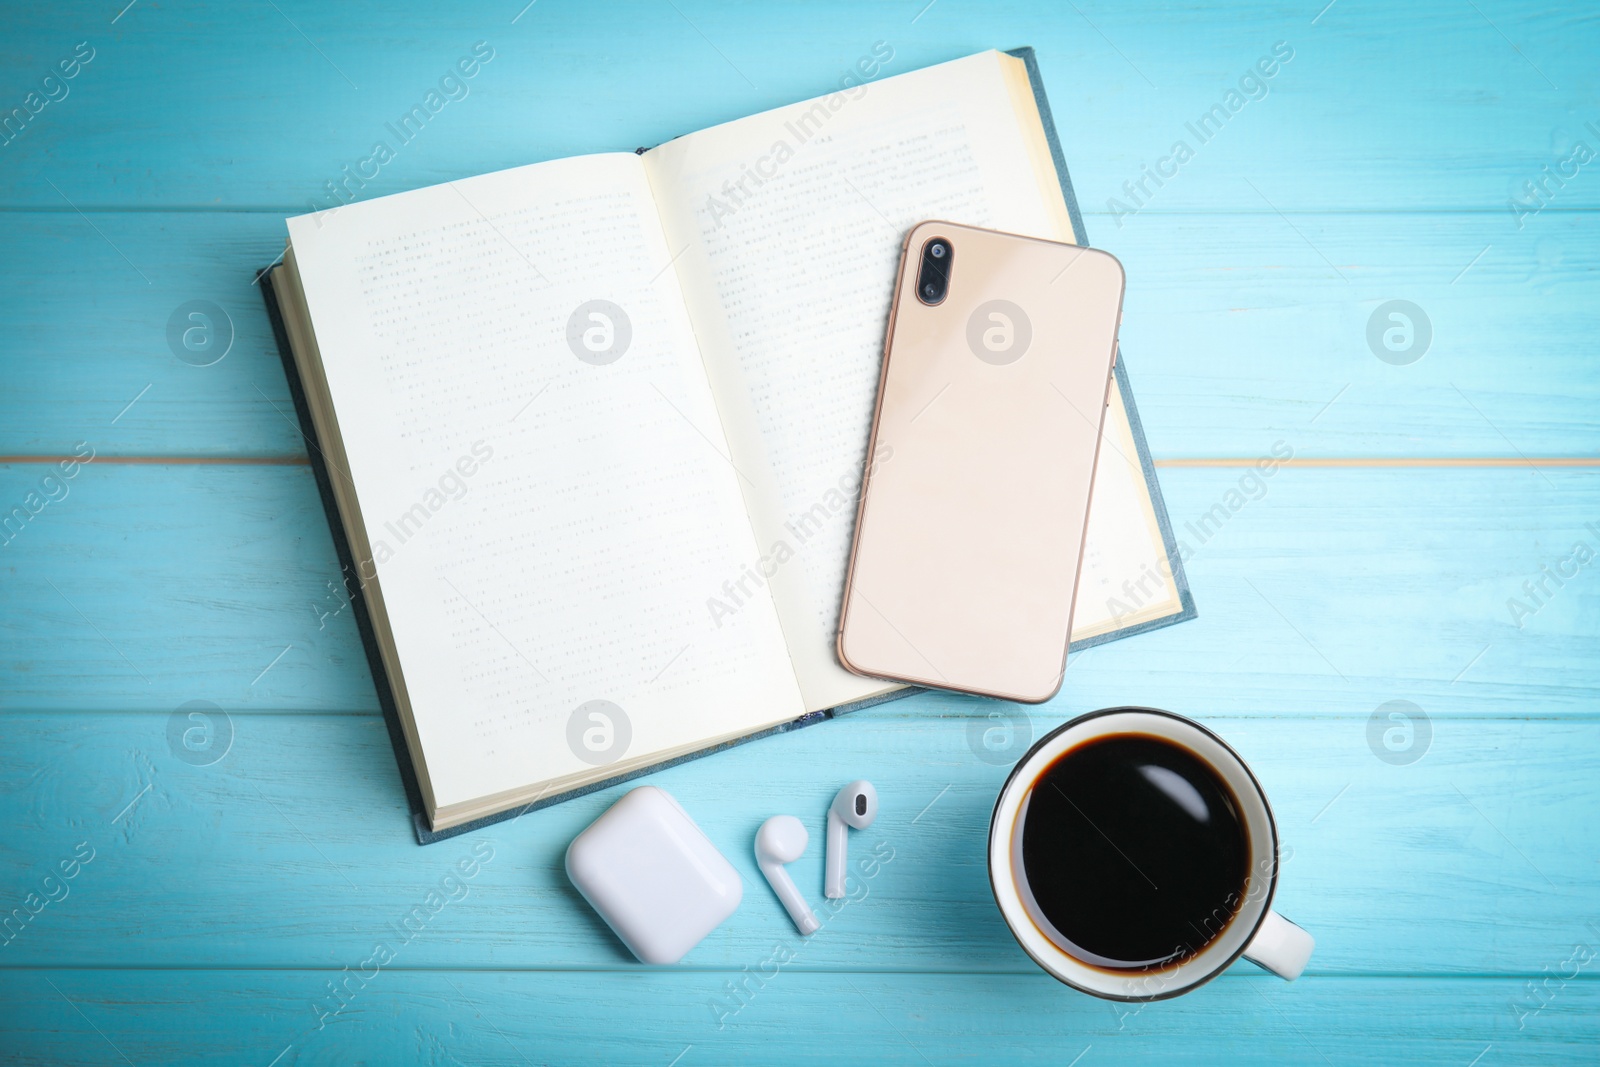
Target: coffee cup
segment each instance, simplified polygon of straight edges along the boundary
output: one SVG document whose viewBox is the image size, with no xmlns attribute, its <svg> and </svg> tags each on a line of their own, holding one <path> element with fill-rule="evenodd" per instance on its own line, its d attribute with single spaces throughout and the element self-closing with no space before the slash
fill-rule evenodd
<svg viewBox="0 0 1600 1067">
<path fill-rule="evenodd" d="M 1272 910 L 1279 868 L 1278 833 L 1265 793 L 1243 760 L 1216 734 L 1187 718 L 1155 709 L 1120 706 L 1080 716 L 1042 737 L 1015 766 L 1001 790 L 991 820 L 988 859 L 991 886 L 1002 916 L 1023 950 L 1045 971 L 1076 990 L 1121 1002 L 1161 1000 L 1190 991 L 1222 972 L 1241 956 L 1289 981 L 1302 974 L 1315 944 L 1310 934 Z"/>
</svg>

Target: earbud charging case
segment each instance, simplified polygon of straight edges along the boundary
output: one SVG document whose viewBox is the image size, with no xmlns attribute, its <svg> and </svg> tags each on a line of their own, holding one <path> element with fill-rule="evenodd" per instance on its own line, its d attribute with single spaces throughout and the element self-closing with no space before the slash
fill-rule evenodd
<svg viewBox="0 0 1600 1067">
<path fill-rule="evenodd" d="M 574 839 L 566 852 L 565 868 L 574 886 L 641 962 L 667 965 L 678 961 L 736 910 L 742 898 L 742 880 L 733 865 L 719 852 L 674 797 L 658 787 L 646 786 L 629 791 Z"/>
</svg>

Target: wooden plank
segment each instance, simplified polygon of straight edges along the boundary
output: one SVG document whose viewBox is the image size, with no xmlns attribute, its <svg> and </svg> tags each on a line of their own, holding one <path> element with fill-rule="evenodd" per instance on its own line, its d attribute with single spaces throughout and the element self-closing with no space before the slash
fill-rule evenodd
<svg viewBox="0 0 1600 1067">
<path fill-rule="evenodd" d="M 67 455 L 80 440 L 105 454 L 174 453 L 181 455 L 304 455 L 305 451 L 260 293 L 252 285 L 257 273 L 283 251 L 286 233 L 281 215 L 137 213 L 84 217 L 68 212 L 6 216 L 14 248 L 22 255 L 0 268 L 0 314 L 8 324 L 0 365 L 7 387 L 0 398 L 1 454 Z M 200 300 L 222 310 L 213 334 L 192 339 L 220 347 L 192 356 L 181 342 L 188 312 Z M 169 323 L 177 320 L 181 341 L 176 348 L 169 341 Z"/>
<path fill-rule="evenodd" d="M 641 971 L 609 974 L 378 971 L 321 1030 L 313 1007 L 338 971 L 9 971 L 0 985 L 16 1021 L 11 1050 L 17 1064 L 198 1063 L 320 1064 L 433 1062 L 482 1064 L 583 1063 L 708 1064 L 869 1062 L 888 1064 L 999 1063 L 1166 1064 L 1174 1061 L 1258 1065 L 1297 1063 L 1466 1065 L 1473 1062 L 1589 1063 L 1600 1032 L 1600 986 L 1588 977 L 1565 983 L 1547 1007 L 1519 1028 L 1511 1005 L 1522 989 L 1516 980 L 1303 979 L 1291 987 L 1265 975 L 1230 974 L 1186 997 L 1133 1010 L 1076 994 L 1042 976 L 1006 976 L 955 985 L 942 975 L 806 974 L 791 963 L 758 987 L 738 972 Z M 711 1006 L 731 999 L 724 986 L 731 979 L 746 980 L 753 991 L 721 1028 Z"/>
<path fill-rule="evenodd" d="M 1389 699 L 1410 698 L 1431 711 L 1501 714 L 1512 708 L 1539 715 L 1593 713 L 1600 665 L 1595 567 L 1571 559 L 1577 542 L 1600 550 L 1600 472 L 1592 469 L 1282 469 L 1266 480 L 1253 470 L 1180 468 L 1162 471 L 1162 482 L 1201 615 L 1196 621 L 1087 651 L 1072 661 L 1065 693 L 1051 708 L 1135 701 L 1226 714 L 1366 713 Z M 338 594 L 339 572 L 310 472 L 304 467 L 110 467 L 91 462 L 1 550 L 0 683 L 8 709 L 170 710 L 189 700 L 206 698 L 230 710 L 376 711 L 372 685 L 349 612 Z M 0 468 L 0 502 L 22 503 L 41 487 L 39 467 Z M 1576 570 L 1559 588 L 1541 568 Z M 1136 596 L 1115 588 L 1100 593 L 1131 605 Z"/>
<path fill-rule="evenodd" d="M 1302 457 L 1596 457 L 1592 415 L 1600 399 L 1589 340 L 1600 327 L 1600 214 L 1565 213 L 1538 219 L 1539 229 L 1520 235 L 1495 219 L 1469 214 L 1139 216 L 1120 230 L 1091 220 L 1091 238 L 1123 259 L 1130 279 L 1122 336 L 1150 443 L 1157 457 L 1255 459 L 1281 437 Z M 12 256 L 0 269 L 0 314 L 10 326 L 0 350 L 0 455 L 62 455 L 82 440 L 109 454 L 286 458 L 304 453 L 254 277 L 283 248 L 283 218 L 268 213 L 110 213 L 88 220 L 70 212 L 8 215 Z M 1380 360 L 1368 345 L 1368 324 L 1382 303 L 1409 299 L 1427 315 L 1432 339 L 1421 361 L 1399 367 Z M 168 321 L 193 300 L 221 307 L 233 329 L 232 349 L 214 365 L 196 366 L 179 358 L 168 342 Z"/>
<path fill-rule="evenodd" d="M 251 707 L 377 710 L 368 667 L 344 595 L 324 512 L 308 468 L 109 467 L 90 461 L 69 480 L 54 477 L 54 496 L 44 480 L 52 469 L 29 464 L 0 469 L 7 517 L 13 516 L 0 557 L 3 563 L 0 688 L 8 708 L 93 706 L 100 692 L 109 705 L 170 709 L 195 698 L 215 701 L 234 709 Z M 12 513 L 13 504 L 39 511 L 23 525 Z"/>
<path fill-rule="evenodd" d="M 7 26 L 3 107 L 14 107 L 79 41 L 91 41 L 96 56 L 5 150 L 11 180 L 0 196 L 5 206 L 55 209 L 119 206 L 304 208 L 386 141 L 395 155 L 359 193 L 375 195 L 564 155 L 631 149 L 830 90 L 880 40 L 895 49 L 886 73 L 898 73 L 991 47 L 1035 46 L 1085 205 L 1099 210 L 1185 141 L 1195 154 L 1147 202 L 1149 211 L 1330 211 L 1452 208 L 1505 216 L 1512 193 L 1565 159 L 1575 137 L 1597 146 L 1590 57 L 1600 49 L 1600 29 L 1580 11 L 1499 4 L 1481 11 L 1443 0 L 1381 11 L 1349 0 L 1319 14 L 1315 5 L 1243 3 L 1219 20 L 1207 8 L 1146 3 L 1089 6 L 1043 17 L 1028 3 L 969 7 L 832 2 L 753 17 L 700 2 L 670 6 L 639 0 L 598 9 L 552 4 L 531 8 L 482 2 L 411 12 L 402 20 L 381 4 L 326 6 L 297 2 L 248 8 L 140 4 L 112 24 L 100 5 L 70 4 L 19 12 Z M 389 131 L 480 40 L 496 55 L 407 142 Z M 1582 170 L 1552 192 L 1550 211 L 1600 206 L 1600 184 Z M 1227 99 L 1279 41 L 1294 54 L 1261 88 Z M 1227 119 L 1202 140 L 1189 127 L 1220 104 Z"/>
<path fill-rule="evenodd" d="M 571 887 L 562 868 L 565 845 L 627 787 L 596 794 L 425 849 L 414 845 L 383 725 L 371 716 L 234 714 L 216 727 L 209 766 L 183 758 L 176 731 L 197 724 L 184 713 L 6 715 L 7 761 L 0 811 L 10 829 L 0 863 L 0 901 L 18 908 L 74 850 L 93 850 L 63 899 L 47 905 L 3 946 L 5 966 L 103 966 L 127 962 L 135 937 L 139 965 L 184 968 L 356 966 L 388 931 L 415 922 L 402 962 L 405 967 L 636 969 L 625 951 Z M 1596 920 L 1599 782 L 1570 772 L 1600 757 L 1594 721 L 1537 720 L 1523 707 L 1495 719 L 1434 709 L 1409 765 L 1376 756 L 1367 714 L 1235 717 L 1182 706 L 1221 732 L 1251 764 L 1273 802 L 1285 859 L 1276 906 L 1319 938 L 1314 975 L 1534 975 L 1560 961 Z M 873 711 L 749 745 L 651 777 L 678 798 L 745 878 L 741 909 L 687 958 L 688 965 L 732 970 L 759 962 L 777 942 L 797 948 L 807 968 L 1016 974 L 1032 969 L 1001 923 L 987 884 L 984 846 L 994 797 L 1023 743 L 1083 708 L 1068 702 L 1007 722 L 987 717 L 996 705 L 948 697 L 922 698 L 890 715 Z M 824 929 L 802 946 L 756 868 L 750 845 L 760 821 L 778 811 L 799 814 L 813 830 L 812 848 L 790 871 L 826 917 Z M 874 779 L 883 802 L 879 821 L 854 837 L 852 897 L 834 910 L 820 898 L 823 818 L 837 784 L 863 775 Z"/>
<path fill-rule="evenodd" d="M 1597 455 L 1592 427 L 1600 386 L 1578 352 L 1600 327 L 1600 302 L 1587 296 L 1600 265 L 1600 216 L 1568 214 L 1543 220 L 1539 233 L 1518 234 L 1489 216 L 1387 215 L 1137 218 L 1120 230 L 1090 221 L 1092 240 L 1123 258 L 1130 277 L 1121 336 L 1133 362 L 1135 391 L 1152 449 L 1158 457 L 1258 456 L 1279 436 L 1304 457 L 1527 456 Z M 1397 299 L 1421 309 L 1410 343 L 1430 333 L 1426 348 L 1397 354 L 1369 340 L 1369 325 L 1394 326 L 1384 307 Z"/>
</svg>

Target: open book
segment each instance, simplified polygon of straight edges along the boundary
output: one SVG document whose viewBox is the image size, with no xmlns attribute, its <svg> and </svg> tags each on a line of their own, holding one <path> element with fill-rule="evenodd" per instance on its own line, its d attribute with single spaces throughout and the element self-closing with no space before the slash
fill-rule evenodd
<svg viewBox="0 0 1600 1067">
<path fill-rule="evenodd" d="M 902 687 L 842 670 L 833 646 L 893 281 L 904 231 L 930 216 L 1060 240 L 1083 240 L 1030 49 L 1014 55 L 991 51 L 694 133 L 645 152 L 595 155 L 531 165 L 294 218 L 268 297 L 293 360 L 289 367 L 368 642 L 424 841 L 729 743 L 892 695 Z M 1098 469 L 1073 633 L 1074 646 L 1181 619 L 1194 613 L 1119 365 Z"/>
</svg>

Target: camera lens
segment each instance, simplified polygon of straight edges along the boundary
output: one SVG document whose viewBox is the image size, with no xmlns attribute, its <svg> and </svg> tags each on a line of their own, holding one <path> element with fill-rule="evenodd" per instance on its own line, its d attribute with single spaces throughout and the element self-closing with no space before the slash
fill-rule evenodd
<svg viewBox="0 0 1600 1067">
<path fill-rule="evenodd" d="M 916 293 L 922 303 L 932 306 L 942 303 L 948 294 L 951 273 L 953 266 L 954 250 L 947 238 L 933 237 L 923 244 L 920 257 Z"/>
</svg>

